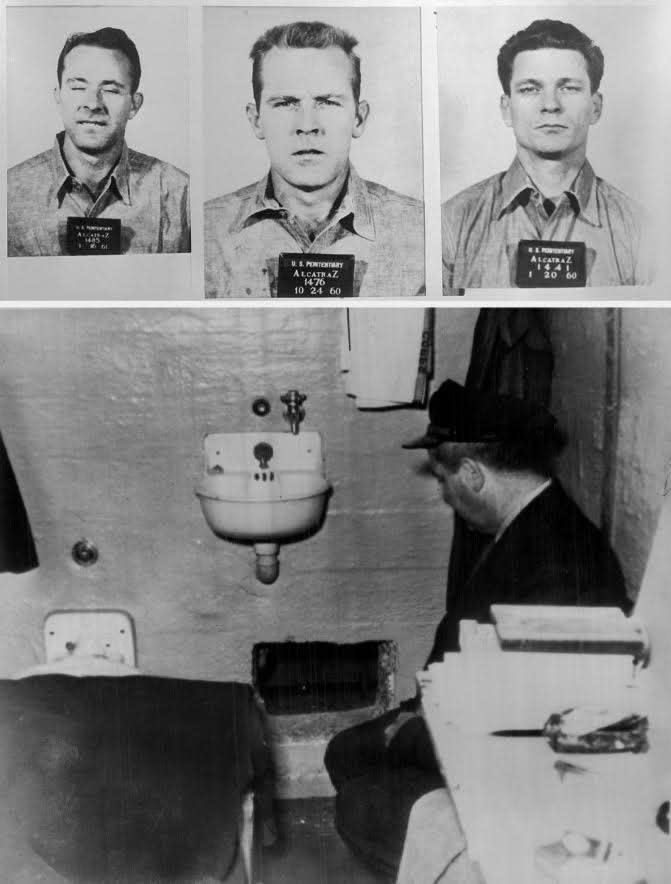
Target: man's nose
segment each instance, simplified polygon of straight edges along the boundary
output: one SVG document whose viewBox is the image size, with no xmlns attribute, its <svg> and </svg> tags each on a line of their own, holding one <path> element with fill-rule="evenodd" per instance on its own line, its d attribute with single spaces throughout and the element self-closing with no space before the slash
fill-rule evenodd
<svg viewBox="0 0 671 884">
<path fill-rule="evenodd" d="M 102 90 L 94 88 L 88 88 L 82 95 L 81 105 L 89 110 L 100 110 L 104 108 L 104 103 Z"/>
<path fill-rule="evenodd" d="M 296 127 L 297 134 L 316 134 L 321 130 L 322 126 L 320 114 L 318 109 L 313 103 L 309 102 L 301 105 L 297 112 Z"/>
<path fill-rule="evenodd" d="M 547 88 L 543 90 L 542 97 L 542 110 L 548 112 L 556 112 L 561 110 L 560 94 L 556 88 Z"/>
</svg>

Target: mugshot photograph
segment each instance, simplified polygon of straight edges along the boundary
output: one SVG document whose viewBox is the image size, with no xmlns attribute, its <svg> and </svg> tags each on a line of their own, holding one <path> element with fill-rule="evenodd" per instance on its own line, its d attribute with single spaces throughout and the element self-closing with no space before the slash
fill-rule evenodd
<svg viewBox="0 0 671 884">
<path fill-rule="evenodd" d="M 463 294 L 467 289 L 570 288 L 576 297 L 582 287 L 645 286 L 654 282 L 656 198 L 659 192 L 659 119 L 654 99 L 658 15 L 653 8 L 618 7 L 606 15 L 602 7 L 499 7 L 440 9 L 438 32 L 442 186 L 443 294 Z"/>
<path fill-rule="evenodd" d="M 7 240 L 9 257 L 177 253 L 190 252 L 190 213 L 188 140 L 188 74 L 185 11 L 179 8 L 143 9 L 104 7 L 26 7 L 7 10 L 8 73 Z"/>
<path fill-rule="evenodd" d="M 419 9 L 334 9 L 208 8 L 204 9 L 205 207 L 205 297 L 210 298 L 331 297 L 410 297 L 425 294 L 420 35 Z"/>
</svg>

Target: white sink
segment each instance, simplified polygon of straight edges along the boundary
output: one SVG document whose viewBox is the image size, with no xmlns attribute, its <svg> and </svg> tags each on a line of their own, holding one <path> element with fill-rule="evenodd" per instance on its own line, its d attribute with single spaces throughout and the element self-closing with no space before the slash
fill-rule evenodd
<svg viewBox="0 0 671 884">
<path fill-rule="evenodd" d="M 321 521 L 331 484 L 318 472 L 304 470 L 276 471 L 269 468 L 263 471 L 258 469 L 253 473 L 211 473 L 203 477 L 196 489 L 203 513 L 211 529 L 220 537 L 250 542 L 281 541 L 307 533 Z"/>
<path fill-rule="evenodd" d="M 226 433 L 209 435 L 204 439 L 205 473 L 195 489 L 208 525 L 217 536 L 229 540 L 253 543 L 257 553 L 257 575 L 263 582 L 272 583 L 278 574 L 277 556 L 279 543 L 305 536 L 317 528 L 323 519 L 331 486 L 324 475 L 321 436 L 315 431 L 304 431 L 296 435 L 287 432 L 269 433 Z"/>
</svg>

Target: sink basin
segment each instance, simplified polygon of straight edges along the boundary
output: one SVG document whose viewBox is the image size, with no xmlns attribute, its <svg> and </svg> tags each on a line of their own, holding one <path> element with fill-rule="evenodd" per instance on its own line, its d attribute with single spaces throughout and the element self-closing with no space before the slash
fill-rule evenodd
<svg viewBox="0 0 671 884">
<path fill-rule="evenodd" d="M 320 524 L 331 485 L 321 474 L 313 471 L 262 471 L 257 469 L 254 473 L 214 473 L 204 476 L 196 489 L 205 518 L 216 535 L 233 540 L 257 542 L 280 541 L 306 534 Z"/>
<path fill-rule="evenodd" d="M 285 432 L 273 433 L 226 433 L 209 435 L 205 439 L 205 474 L 195 489 L 206 521 L 215 534 L 222 538 L 259 544 L 271 542 L 276 543 L 307 534 L 321 523 L 331 486 L 323 474 L 321 435 L 315 431 L 304 431 L 297 435 Z M 259 458 L 257 451 L 270 452 L 267 458 Z"/>
</svg>

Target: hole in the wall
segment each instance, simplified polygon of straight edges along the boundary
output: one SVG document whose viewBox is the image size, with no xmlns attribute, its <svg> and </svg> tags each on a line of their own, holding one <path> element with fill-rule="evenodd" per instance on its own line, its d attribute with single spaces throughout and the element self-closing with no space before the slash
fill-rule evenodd
<svg viewBox="0 0 671 884">
<path fill-rule="evenodd" d="M 376 705 L 387 708 L 393 698 L 393 678 L 397 665 L 397 650 L 394 641 L 368 641 L 350 644 L 340 644 L 328 642 L 299 642 L 289 641 L 281 643 L 259 643 L 253 647 L 253 684 L 264 702 L 267 712 L 272 715 L 290 715 L 350 710 Z"/>
</svg>

